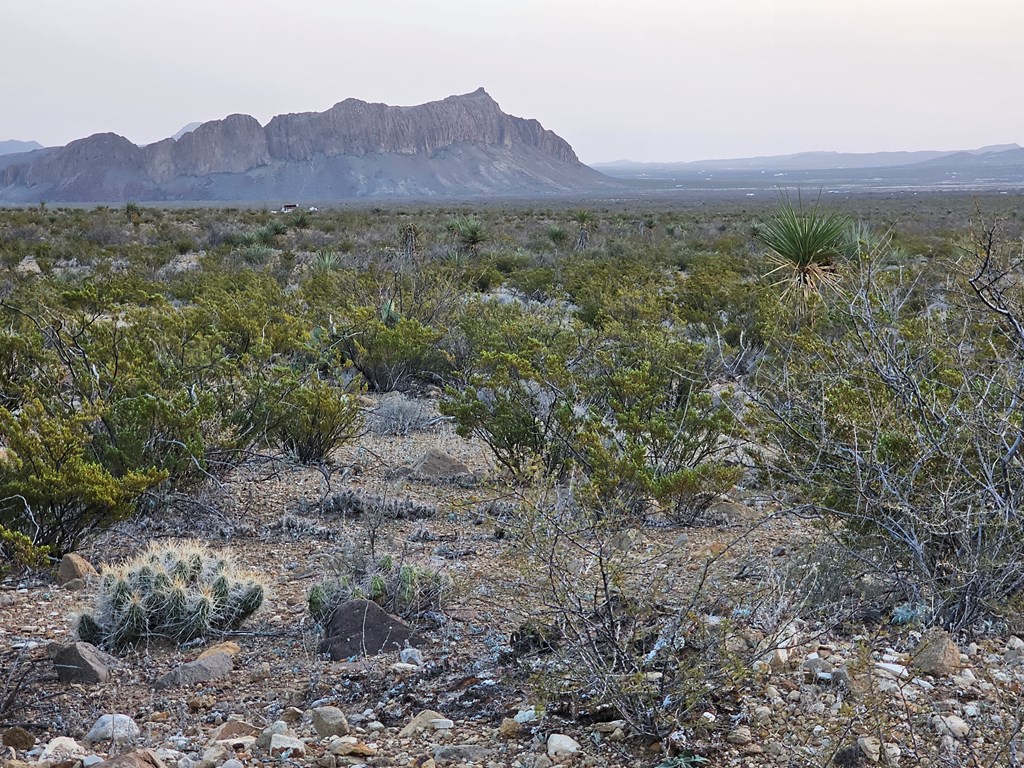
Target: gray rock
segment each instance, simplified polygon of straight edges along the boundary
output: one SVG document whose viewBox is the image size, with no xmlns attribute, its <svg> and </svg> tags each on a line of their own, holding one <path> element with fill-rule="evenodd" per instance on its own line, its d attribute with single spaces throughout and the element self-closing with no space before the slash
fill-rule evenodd
<svg viewBox="0 0 1024 768">
<path fill-rule="evenodd" d="M 227 760 L 221 764 L 220 768 L 244 768 L 243 762 L 233 758 Z"/>
<path fill-rule="evenodd" d="M 418 667 L 423 665 L 424 661 L 422 653 L 418 649 L 410 647 L 403 648 L 400 654 L 401 663 L 412 664 Z"/>
<path fill-rule="evenodd" d="M 750 726 L 742 725 L 735 728 L 727 734 L 726 741 L 731 744 L 738 746 L 744 746 L 752 743 L 752 734 Z"/>
<path fill-rule="evenodd" d="M 344 714 L 339 708 L 332 706 L 316 707 L 312 714 L 313 725 L 317 735 L 323 738 L 334 736 L 343 736 L 349 733 L 349 725 Z"/>
<path fill-rule="evenodd" d="M 99 717 L 84 738 L 85 743 L 93 744 L 108 742 L 118 745 L 134 742 L 140 736 L 140 729 L 131 717 L 123 714 L 109 714 Z"/>
<path fill-rule="evenodd" d="M 432 756 L 438 765 L 444 765 L 452 763 L 471 762 L 479 762 L 490 756 L 494 751 L 478 744 L 464 744 L 462 745 L 448 745 L 436 747 Z"/>
<path fill-rule="evenodd" d="M 291 733 L 286 722 L 279 720 L 265 728 L 255 743 L 258 748 L 264 751 L 269 750 L 272 739 L 274 735 L 286 735 Z"/>
<path fill-rule="evenodd" d="M 79 683 L 90 684 L 107 682 L 111 675 L 110 667 L 116 665 L 116 660 L 89 643 L 78 642 L 64 648 L 54 656 L 54 663 L 58 678 L 63 683 Z"/>
<path fill-rule="evenodd" d="M 233 669 L 233 660 L 230 654 L 224 652 L 220 652 L 182 664 L 159 678 L 154 683 L 154 687 L 161 689 L 171 687 L 193 685 L 197 683 L 206 682 L 224 677 L 230 674 Z"/>
</svg>

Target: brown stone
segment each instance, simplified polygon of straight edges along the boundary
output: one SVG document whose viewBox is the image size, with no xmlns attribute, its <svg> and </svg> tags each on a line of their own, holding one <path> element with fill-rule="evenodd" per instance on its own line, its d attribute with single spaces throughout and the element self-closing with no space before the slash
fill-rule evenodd
<svg viewBox="0 0 1024 768">
<path fill-rule="evenodd" d="M 111 675 L 110 667 L 116 666 L 116 660 L 89 643 L 77 642 L 62 649 L 54 656 L 54 663 L 58 678 L 63 683 L 76 683 L 93 684 L 107 682 Z"/>
<path fill-rule="evenodd" d="M 249 723 L 239 720 L 229 720 L 215 730 L 211 738 L 212 742 L 231 740 L 249 737 L 258 738 L 261 733 L 261 729 Z"/>
<path fill-rule="evenodd" d="M 24 751 L 32 749 L 35 745 L 35 737 L 28 731 L 21 727 L 16 726 L 5 729 L 2 733 L 2 742 L 4 746 L 11 747 L 17 750 Z"/>
<path fill-rule="evenodd" d="M 913 666 L 927 674 L 939 677 L 947 676 L 956 672 L 960 669 L 960 654 L 959 650 L 946 631 L 938 627 L 934 627 L 925 632 L 913 655 L 912 662 Z"/>
<path fill-rule="evenodd" d="M 469 467 L 463 462 L 436 448 L 429 448 L 411 467 L 411 473 L 414 478 L 438 482 L 458 480 L 473 480 L 473 475 Z"/>
<path fill-rule="evenodd" d="M 57 572 L 57 580 L 58 584 L 63 585 L 73 580 L 78 579 L 86 580 L 91 576 L 95 576 L 97 572 L 93 566 L 83 557 L 73 553 L 65 554 L 62 559 Z"/>
<path fill-rule="evenodd" d="M 419 641 L 411 627 L 401 620 L 388 614 L 374 602 L 365 600 L 350 600 L 336 608 L 326 626 L 320 652 L 329 654 L 333 660 L 337 661 L 356 656 L 371 655 L 400 650 L 408 640 L 414 646 Z"/>
<path fill-rule="evenodd" d="M 131 752 L 109 759 L 100 763 L 95 764 L 93 768 L 166 768 L 166 765 L 152 751 L 145 749 Z"/>
</svg>

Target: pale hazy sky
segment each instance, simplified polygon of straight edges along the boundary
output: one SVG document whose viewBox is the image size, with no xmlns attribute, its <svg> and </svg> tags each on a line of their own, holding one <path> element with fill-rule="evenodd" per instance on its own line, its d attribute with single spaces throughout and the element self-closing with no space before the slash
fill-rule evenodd
<svg viewBox="0 0 1024 768">
<path fill-rule="evenodd" d="M 536 118 L 568 140 L 585 162 L 619 159 L 683 160 L 816 150 L 953 149 L 1024 140 L 1024 0 L 366 0 L 0 0 L 0 138 L 31 139 L 51 146 L 100 131 L 113 131 L 143 144 L 168 136 L 187 123 L 247 112 L 264 123 L 277 113 L 322 110 L 347 97 L 409 106 L 484 86 L 507 113 Z"/>
</svg>

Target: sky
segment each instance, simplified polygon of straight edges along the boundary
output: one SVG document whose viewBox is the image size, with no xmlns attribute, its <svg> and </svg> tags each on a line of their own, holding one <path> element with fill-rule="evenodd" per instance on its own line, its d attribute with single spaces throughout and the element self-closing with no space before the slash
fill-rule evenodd
<svg viewBox="0 0 1024 768">
<path fill-rule="evenodd" d="M 169 136 L 186 124 L 242 112 L 266 123 L 274 114 L 324 110 L 346 97 L 409 106 L 484 87 L 507 113 L 537 119 L 571 143 L 584 163 L 616 160 L 675 161 L 815 151 L 945 150 L 1024 141 L 1024 3 L 1019 0 L 400 0 L 89 0 L 3 0 L 0 10 L 0 139 L 34 140 L 49 146 L 109 130 L 142 145 Z"/>
</svg>

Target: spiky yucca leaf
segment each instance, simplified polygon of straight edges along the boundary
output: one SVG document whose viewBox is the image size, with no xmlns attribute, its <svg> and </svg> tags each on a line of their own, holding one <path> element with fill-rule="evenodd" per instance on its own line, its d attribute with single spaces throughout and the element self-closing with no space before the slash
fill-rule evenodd
<svg viewBox="0 0 1024 768">
<path fill-rule="evenodd" d="M 773 216 L 755 227 L 754 235 L 768 248 L 768 259 L 774 266 L 767 275 L 783 275 L 777 283 L 786 284 L 785 293 L 796 293 L 802 301 L 821 294 L 825 288 L 834 289 L 838 286 L 836 263 L 842 252 L 851 220 L 846 216 L 817 205 L 805 209 L 801 202 L 795 207 L 788 199 Z"/>
</svg>

